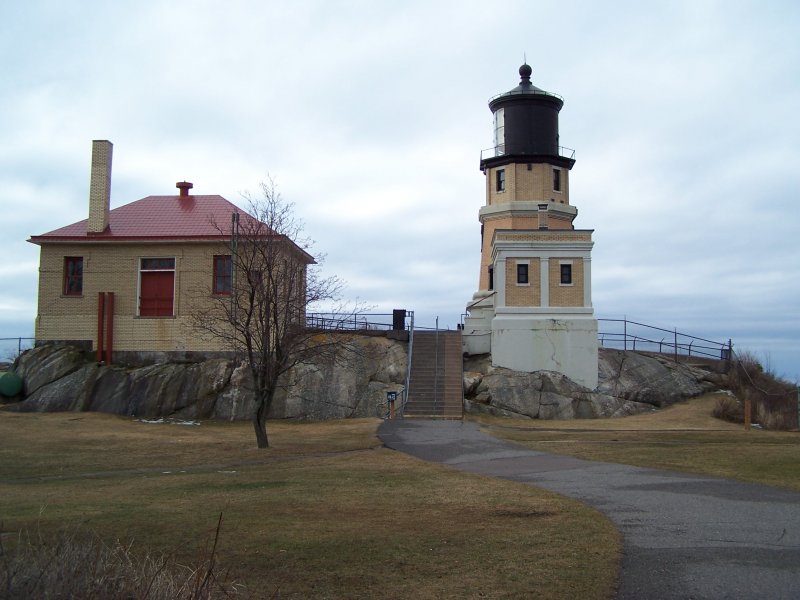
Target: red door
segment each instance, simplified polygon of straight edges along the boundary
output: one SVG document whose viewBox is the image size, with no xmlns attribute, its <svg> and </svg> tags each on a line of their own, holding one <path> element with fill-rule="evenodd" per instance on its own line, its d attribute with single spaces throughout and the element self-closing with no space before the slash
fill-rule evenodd
<svg viewBox="0 0 800 600">
<path fill-rule="evenodd" d="M 173 316 L 174 272 L 170 271 L 141 272 L 140 307 L 139 316 Z"/>
</svg>

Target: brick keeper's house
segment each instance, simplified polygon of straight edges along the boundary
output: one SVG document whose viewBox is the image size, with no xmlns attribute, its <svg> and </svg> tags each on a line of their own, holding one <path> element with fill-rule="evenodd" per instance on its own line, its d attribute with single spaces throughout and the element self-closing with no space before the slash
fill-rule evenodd
<svg viewBox="0 0 800 600">
<path fill-rule="evenodd" d="M 231 229 L 232 213 L 249 220 L 253 218 L 220 195 L 190 195 L 191 183 L 179 182 L 177 195 L 149 196 L 110 211 L 112 143 L 97 139 L 93 144 L 88 219 L 29 239 L 41 247 L 36 337 L 37 343 L 60 342 L 72 343 L 97 352 L 98 358 L 110 362 L 112 349 L 115 360 L 147 361 L 210 355 L 228 350 L 221 340 L 202 336 L 192 328 L 190 316 L 197 308 L 231 294 Z M 302 269 L 314 262 L 312 257 L 289 241 L 288 247 Z"/>
</svg>

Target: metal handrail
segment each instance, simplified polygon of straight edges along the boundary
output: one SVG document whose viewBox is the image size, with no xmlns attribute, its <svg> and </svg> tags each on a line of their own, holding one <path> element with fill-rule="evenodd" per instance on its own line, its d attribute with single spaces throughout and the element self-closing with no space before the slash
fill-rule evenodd
<svg viewBox="0 0 800 600">
<path fill-rule="evenodd" d="M 408 395 L 410 388 L 410 382 L 413 351 L 414 325 L 414 311 L 407 311 L 407 317 L 409 317 L 409 339 L 408 344 L 407 367 L 405 382 L 405 388 L 403 391 L 403 398 L 397 414 L 402 417 L 404 413 L 405 406 L 408 400 Z"/>
<path fill-rule="evenodd" d="M 532 85 L 529 87 L 527 86 L 521 89 L 516 89 L 506 92 L 494 95 L 489 99 L 489 103 L 498 98 L 503 96 L 514 95 L 542 95 L 555 97 L 563 101 L 565 99 L 558 94 L 540 89 Z"/>
<path fill-rule="evenodd" d="M 345 314 L 329 313 L 306 313 L 306 327 L 310 329 L 343 330 L 392 330 L 394 325 L 393 320 L 393 314 L 383 313 L 349 313 Z"/>
<path fill-rule="evenodd" d="M 34 337 L 21 337 L 8 337 L 0 338 L 0 349 L 4 352 L 14 352 L 13 347 L 10 343 L 6 344 L 3 342 L 16 342 L 16 350 L 15 355 L 18 356 L 25 350 L 29 349 L 28 344 L 23 344 L 23 341 L 29 342 L 33 342 L 30 346 L 31 348 L 35 344 L 36 338 Z M 0 357 L 1 361 L 4 357 Z"/>
<path fill-rule="evenodd" d="M 481 150 L 480 155 L 480 160 L 482 161 L 488 159 L 506 155 L 507 153 L 501 150 L 500 151 L 501 146 L 496 146 L 494 147 Z M 562 157 L 574 160 L 576 152 L 574 149 L 562 146 L 558 146 L 558 155 Z M 526 153 L 513 153 L 512 156 L 525 156 Z M 539 156 L 541 153 L 537 153 Z"/>
<path fill-rule="evenodd" d="M 435 415 L 439 396 L 439 337 L 438 316 L 436 317 L 435 348 L 434 382 L 434 396 L 433 409 Z"/>
<path fill-rule="evenodd" d="M 496 290 L 486 296 L 475 301 L 468 305 L 465 310 L 469 312 L 469 309 L 474 307 L 481 302 L 497 294 Z M 463 322 L 463 318 L 466 314 L 467 313 L 462 313 L 462 324 Z"/>
<path fill-rule="evenodd" d="M 657 352 L 664 353 L 671 351 L 677 361 L 678 354 L 692 356 L 702 356 L 715 359 L 728 360 L 732 354 L 733 345 L 730 339 L 726 342 L 719 342 L 680 332 L 676 329 L 671 330 L 624 319 L 597 319 L 598 322 L 615 323 L 622 323 L 622 332 L 604 331 L 598 331 L 598 336 L 601 346 L 605 346 L 607 340 L 612 344 L 621 345 L 624 351 L 629 349 L 644 351 L 642 347 L 650 345 L 658 348 Z M 660 339 L 627 331 L 629 325 L 651 330 L 670 334 L 671 340 L 659 335 Z"/>
</svg>

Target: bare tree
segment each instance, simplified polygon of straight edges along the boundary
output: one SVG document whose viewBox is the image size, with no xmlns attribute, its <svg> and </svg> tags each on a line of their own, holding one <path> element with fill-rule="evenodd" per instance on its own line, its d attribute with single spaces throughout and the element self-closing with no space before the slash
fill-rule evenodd
<svg viewBox="0 0 800 600">
<path fill-rule="evenodd" d="M 294 205 L 283 200 L 273 180 L 262 183 L 259 196 L 245 195 L 249 210 L 234 213 L 230 224 L 215 224 L 221 232 L 230 233 L 230 258 L 215 265 L 215 287 L 225 293 L 210 294 L 211 301 L 192 315 L 194 327 L 223 341 L 247 362 L 252 378 L 256 405 L 253 421 L 258 448 L 269 447 L 266 425 L 266 417 L 284 375 L 296 365 L 318 359 L 325 354 L 336 354 L 343 342 L 337 338 L 306 327 L 305 318 L 307 305 L 339 302 L 343 283 L 335 276 L 321 277 L 318 264 L 310 252 L 314 243 L 305 235 L 303 223 L 294 215 Z"/>
</svg>

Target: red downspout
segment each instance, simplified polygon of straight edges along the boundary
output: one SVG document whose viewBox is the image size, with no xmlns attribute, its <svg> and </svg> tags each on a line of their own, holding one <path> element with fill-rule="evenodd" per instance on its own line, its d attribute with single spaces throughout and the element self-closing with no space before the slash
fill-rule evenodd
<svg viewBox="0 0 800 600">
<path fill-rule="evenodd" d="M 106 351 L 106 365 L 112 365 L 113 335 L 113 326 L 114 304 L 114 292 L 107 292 L 108 298 L 106 317 L 107 319 L 106 332 L 107 336 Z"/>
<path fill-rule="evenodd" d="M 103 330 L 104 322 L 104 316 L 105 296 L 104 292 L 99 292 L 98 299 L 97 335 L 96 354 L 96 360 L 98 363 L 103 361 L 103 348 L 104 328 Z"/>
</svg>

